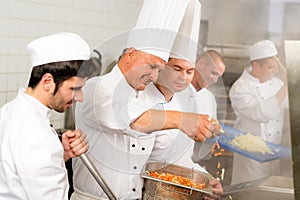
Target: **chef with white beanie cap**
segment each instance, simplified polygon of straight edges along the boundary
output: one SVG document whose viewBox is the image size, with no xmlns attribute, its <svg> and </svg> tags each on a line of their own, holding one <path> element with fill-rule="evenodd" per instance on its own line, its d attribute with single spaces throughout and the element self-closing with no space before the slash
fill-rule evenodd
<svg viewBox="0 0 300 200">
<path fill-rule="evenodd" d="M 0 108 L 0 142 L 1 146 L 0 151 L 0 199 L 12 200 L 19 199 L 30 200 L 28 199 L 63 200 L 67 200 L 69 187 L 68 180 L 68 175 L 65 166 L 65 161 L 87 151 L 88 145 L 86 135 L 79 130 L 67 131 L 62 134 L 62 142 L 60 142 L 58 136 L 53 128 L 50 124 L 50 117 L 52 110 L 62 113 L 76 101 L 82 101 L 82 94 L 81 90 L 88 75 L 77 73 L 81 67 L 82 61 L 90 59 L 90 50 L 88 45 L 79 35 L 72 33 L 56 33 L 36 39 L 29 43 L 27 47 L 32 61 L 32 70 L 27 89 L 21 87 L 15 99 Z"/>
<path fill-rule="evenodd" d="M 276 144 L 280 144 L 284 133 L 282 129 L 284 122 L 284 113 L 287 108 L 287 89 L 286 76 L 284 67 L 282 66 L 277 57 L 278 52 L 273 42 L 269 40 L 263 40 L 253 44 L 249 49 L 249 54 L 251 65 L 245 68 L 242 74 L 232 86 L 229 94 L 232 106 L 236 115 L 236 121 L 234 127 L 246 133 L 250 133 L 257 136 L 261 137 L 264 141 L 268 141 Z M 274 175 L 279 175 L 280 169 L 279 160 L 261 163 L 255 161 L 237 154 L 235 154 L 233 160 L 232 184 L 240 182 L 248 181 Z M 285 79 L 281 80 L 277 77 L 277 74 L 282 74 Z"/>
</svg>

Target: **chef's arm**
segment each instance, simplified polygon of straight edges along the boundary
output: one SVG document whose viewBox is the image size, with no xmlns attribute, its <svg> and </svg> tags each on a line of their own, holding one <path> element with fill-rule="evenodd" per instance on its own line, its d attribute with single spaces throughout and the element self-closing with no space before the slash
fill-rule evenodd
<svg viewBox="0 0 300 200">
<path fill-rule="evenodd" d="M 154 131 L 169 129 L 177 129 L 181 126 L 180 125 L 181 112 L 174 111 L 170 111 L 154 110 L 150 109 L 152 110 L 148 110 L 138 117 L 135 121 L 130 124 L 131 128 L 138 131 L 146 133 L 150 133 Z"/>
<path fill-rule="evenodd" d="M 275 96 L 276 96 L 276 101 L 277 99 L 278 106 L 281 106 L 284 101 L 286 98 L 288 94 L 287 79 L 287 72 L 285 67 L 281 64 L 280 60 L 276 57 L 275 58 L 278 63 L 278 78 L 280 78 L 283 82 L 284 83 L 282 87 L 280 89 Z"/>
<path fill-rule="evenodd" d="M 287 96 L 288 87 L 287 89 L 287 83 L 285 82 L 283 86 L 281 88 L 277 93 L 276 95 L 276 99 L 279 107 L 280 105 L 281 107 L 281 105 L 286 98 Z"/>
<path fill-rule="evenodd" d="M 261 100 L 260 101 L 252 91 L 247 93 L 247 89 L 245 88 L 241 88 L 233 87 L 230 92 L 229 94 L 232 106 L 235 111 L 245 116 L 246 116 L 254 121 L 261 123 L 264 123 L 277 116 L 279 112 L 279 108 L 276 96 L 273 96 L 267 99 Z"/>
<path fill-rule="evenodd" d="M 175 111 L 167 110 L 156 110 L 150 109 L 145 112 L 140 116 L 136 120 L 130 124 L 131 128 L 138 131 L 146 133 L 150 133 L 154 131 L 169 129 L 179 129 L 187 135 L 192 138 L 196 141 L 204 141 L 208 138 L 212 138 L 213 137 L 220 134 L 218 127 L 211 121 L 207 115 Z"/>
</svg>

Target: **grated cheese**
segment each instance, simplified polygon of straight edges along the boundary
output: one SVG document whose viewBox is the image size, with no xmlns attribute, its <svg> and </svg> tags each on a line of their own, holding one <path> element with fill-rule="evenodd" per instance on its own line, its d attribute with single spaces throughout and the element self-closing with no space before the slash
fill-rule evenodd
<svg viewBox="0 0 300 200">
<path fill-rule="evenodd" d="M 249 134 L 239 136 L 235 138 L 231 141 L 231 144 L 238 147 L 243 150 L 249 151 L 250 152 L 266 154 L 266 153 L 271 154 L 273 155 L 274 153 L 267 145 L 262 139 L 261 137 L 252 135 L 252 134 L 247 133 Z"/>
</svg>

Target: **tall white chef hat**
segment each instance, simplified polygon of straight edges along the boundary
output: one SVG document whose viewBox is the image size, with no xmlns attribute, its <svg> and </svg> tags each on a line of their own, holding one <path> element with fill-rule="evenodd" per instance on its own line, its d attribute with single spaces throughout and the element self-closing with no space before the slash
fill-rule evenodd
<svg viewBox="0 0 300 200">
<path fill-rule="evenodd" d="M 197 62 L 196 61 L 196 57 L 198 45 L 199 32 L 200 28 L 201 12 L 201 5 L 199 1 L 197 0 L 190 0 L 187 6 L 185 14 L 179 29 L 178 33 L 171 51 L 170 57 L 175 58 L 184 59 L 193 63 Z"/>
<path fill-rule="evenodd" d="M 265 40 L 254 43 L 249 49 L 249 53 L 250 59 L 251 61 L 260 59 L 265 58 L 276 56 L 278 53 L 278 52 L 273 42 L 269 40 Z"/>
<path fill-rule="evenodd" d="M 55 62 L 65 61 L 78 60 L 88 60 L 91 54 L 89 46 L 79 35 L 73 33 L 63 32 L 53 34 L 51 35 L 42 37 L 32 41 L 28 44 L 27 49 L 30 55 L 32 63 L 32 67 L 44 64 Z"/>
<path fill-rule="evenodd" d="M 143 51 L 159 57 L 168 62 L 168 60 L 172 46 L 186 10 L 189 0 L 144 0 L 144 2 L 135 26 L 129 35 L 127 43 L 127 47 L 133 47 Z"/>
</svg>

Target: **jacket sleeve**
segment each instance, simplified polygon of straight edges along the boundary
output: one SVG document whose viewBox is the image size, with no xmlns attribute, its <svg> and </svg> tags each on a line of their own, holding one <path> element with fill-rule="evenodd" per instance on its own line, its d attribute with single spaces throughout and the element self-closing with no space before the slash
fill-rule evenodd
<svg viewBox="0 0 300 200">
<path fill-rule="evenodd" d="M 241 84 L 240 82 L 236 82 L 232 87 L 229 94 L 231 102 L 231 104 L 236 114 L 240 114 L 245 116 L 257 122 L 262 123 L 268 122 L 271 119 L 276 117 L 279 113 L 279 107 L 275 96 L 271 96 L 270 98 L 264 99 L 260 98 L 253 87 L 254 86 L 252 86 L 248 84 Z"/>
</svg>

